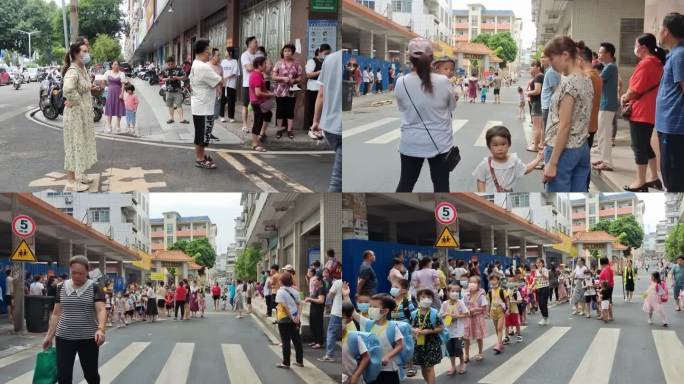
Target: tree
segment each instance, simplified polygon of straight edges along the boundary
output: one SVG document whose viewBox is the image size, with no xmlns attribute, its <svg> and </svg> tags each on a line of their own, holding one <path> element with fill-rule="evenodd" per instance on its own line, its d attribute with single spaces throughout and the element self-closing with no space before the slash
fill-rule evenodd
<svg viewBox="0 0 684 384">
<path fill-rule="evenodd" d="M 628 253 L 633 248 L 640 248 L 642 244 L 644 235 L 643 230 L 633 215 L 626 215 L 610 220 L 603 219 L 591 227 L 591 231 L 603 230 L 617 238 L 620 243 L 629 248 Z"/>
<path fill-rule="evenodd" d="M 118 41 L 111 37 L 107 35 L 103 34 L 98 34 L 92 46 L 92 50 L 93 58 L 94 62 L 99 63 L 108 62 L 113 60 L 118 59 L 121 54 L 121 47 Z"/>
<path fill-rule="evenodd" d="M 245 279 L 255 279 L 257 276 L 257 264 L 262 261 L 263 255 L 260 249 L 252 246 L 249 246 L 242 251 L 237 257 L 235 265 L 235 270 L 236 278 L 244 280 Z"/>
<path fill-rule="evenodd" d="M 515 42 L 509 32 L 501 32 L 493 34 L 478 34 L 473 41 L 474 42 L 482 43 L 492 50 L 499 57 L 507 63 L 515 60 L 517 56 L 518 48 Z"/>
<path fill-rule="evenodd" d="M 665 244 L 666 252 L 666 258 L 669 260 L 674 262 L 678 256 L 684 255 L 684 224 L 677 224 L 670 232 L 667 237 Z"/>
<path fill-rule="evenodd" d="M 100 34 L 104 34 L 115 38 L 121 32 L 124 26 L 124 16 L 120 8 L 120 2 L 109 0 L 80 0 L 78 11 L 79 35 L 83 35 L 92 38 Z"/>
<path fill-rule="evenodd" d="M 205 268 L 210 268 L 214 265 L 216 257 L 216 253 L 206 237 L 198 238 L 191 241 L 184 240 L 178 241 L 170 246 L 168 250 L 181 250 L 186 254 L 193 258 L 194 262 Z"/>
</svg>

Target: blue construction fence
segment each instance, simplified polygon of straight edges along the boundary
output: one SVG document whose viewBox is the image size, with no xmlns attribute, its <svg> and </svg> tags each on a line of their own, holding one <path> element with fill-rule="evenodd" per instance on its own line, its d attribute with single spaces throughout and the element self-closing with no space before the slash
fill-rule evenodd
<svg viewBox="0 0 684 384">
<path fill-rule="evenodd" d="M 385 242 L 353 239 L 351 240 L 343 240 L 342 252 L 344 256 L 343 269 L 343 280 L 348 282 L 351 290 L 351 297 L 355 297 L 359 266 L 363 261 L 363 253 L 367 250 L 373 251 L 377 257 L 373 267 L 378 279 L 378 292 L 389 292 L 391 287 L 387 277 L 392 265 L 393 259 L 403 255 L 405 265 L 408 267 L 409 260 L 413 258 L 438 257 L 441 253 L 440 249 L 430 246 L 410 245 Z M 516 265 L 520 265 L 520 259 L 471 251 L 447 249 L 447 258 L 452 259 L 458 259 L 469 262 L 472 256 L 477 256 L 482 272 L 488 264 L 499 261 L 504 268 L 510 267 L 515 259 Z M 481 277 L 484 278 L 484 272 Z"/>
<path fill-rule="evenodd" d="M 27 262 L 24 263 L 25 281 L 29 281 L 34 276 L 38 274 L 42 275 L 46 275 L 50 273 L 50 271 L 56 276 L 64 274 L 68 275 L 69 271 L 67 267 L 61 267 L 45 263 L 31 263 Z M 0 259 L 0 269 L 2 272 L 0 278 L 0 288 L 2 289 L 3 299 L 0 303 L 0 313 L 7 313 L 6 304 L 4 301 L 4 296 L 7 292 L 6 277 L 5 271 L 11 267 L 12 263 L 10 259 Z"/>
<path fill-rule="evenodd" d="M 400 71 L 407 73 L 409 72 L 408 68 L 397 61 L 392 62 L 390 61 L 358 55 L 354 55 L 345 51 L 343 54 L 343 65 L 346 65 L 352 58 L 359 66 L 361 73 L 368 67 L 372 68 L 373 72 L 376 73 L 379 68 L 382 75 L 382 86 L 383 90 L 388 90 L 389 86 L 389 68 L 393 65 L 395 72 L 395 78 Z M 363 82 L 359 91 L 363 94 L 365 85 Z"/>
</svg>

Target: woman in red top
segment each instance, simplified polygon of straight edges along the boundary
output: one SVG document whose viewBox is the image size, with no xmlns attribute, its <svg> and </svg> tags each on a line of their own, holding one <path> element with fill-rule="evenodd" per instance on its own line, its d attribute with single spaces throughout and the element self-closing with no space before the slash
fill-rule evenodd
<svg viewBox="0 0 684 384">
<path fill-rule="evenodd" d="M 178 315 L 179 307 L 181 314 L 181 320 L 184 320 L 185 316 L 185 303 L 187 298 L 188 290 L 184 283 L 181 281 L 175 291 L 175 314 L 174 319 L 177 319 Z"/>
<path fill-rule="evenodd" d="M 651 145 L 651 141 L 655 120 L 656 99 L 665 61 L 665 53 L 663 49 L 657 46 L 655 35 L 648 33 L 644 33 L 635 40 L 634 54 L 640 59 L 629 81 L 629 88 L 620 100 L 622 105 L 631 105 L 632 112 L 629 118 L 630 122 L 631 141 L 637 167 L 637 178 L 629 185 L 624 186 L 625 190 L 635 192 L 648 192 L 648 187 L 663 190 L 662 184 L 658 176 L 658 167 L 654 150 Z M 647 167 L 650 171 L 650 181 L 646 181 Z"/>
</svg>

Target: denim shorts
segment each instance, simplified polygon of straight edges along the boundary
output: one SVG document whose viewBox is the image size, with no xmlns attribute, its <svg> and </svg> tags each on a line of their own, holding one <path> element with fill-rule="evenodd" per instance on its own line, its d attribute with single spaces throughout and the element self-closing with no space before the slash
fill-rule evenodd
<svg viewBox="0 0 684 384">
<path fill-rule="evenodd" d="M 132 111 L 126 110 L 126 116 L 127 124 L 131 126 L 135 126 L 136 124 L 136 111 Z"/>
<path fill-rule="evenodd" d="M 545 192 L 587 192 L 587 181 L 590 171 L 590 152 L 587 142 L 580 147 L 576 148 L 565 148 L 558 161 L 556 176 L 552 181 L 546 184 Z M 544 150 L 544 162 L 548 165 L 553 149 L 553 147 L 547 145 Z"/>
</svg>

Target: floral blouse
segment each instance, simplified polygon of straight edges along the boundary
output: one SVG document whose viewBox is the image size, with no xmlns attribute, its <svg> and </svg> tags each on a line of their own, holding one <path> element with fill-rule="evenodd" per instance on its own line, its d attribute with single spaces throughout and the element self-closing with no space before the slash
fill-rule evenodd
<svg viewBox="0 0 684 384">
<path fill-rule="evenodd" d="M 289 65 L 284 61 L 286 60 L 282 60 L 276 63 L 273 69 L 272 76 L 281 77 L 287 77 L 291 79 L 301 77 L 302 69 L 298 62 L 293 60 Z M 276 97 L 285 97 L 289 96 L 289 90 L 292 85 L 282 82 L 277 81 L 274 92 Z"/>
<path fill-rule="evenodd" d="M 574 102 L 570 127 L 570 134 L 565 148 L 578 148 L 582 146 L 586 143 L 588 136 L 588 131 L 594 94 L 592 83 L 589 77 L 581 73 L 579 74 L 571 74 L 567 76 L 562 76 L 558 87 L 552 96 L 548 120 L 545 137 L 545 144 L 552 147 L 556 145 L 556 139 L 560 126 L 559 111 L 562 98 L 567 95 L 573 98 Z"/>
</svg>

